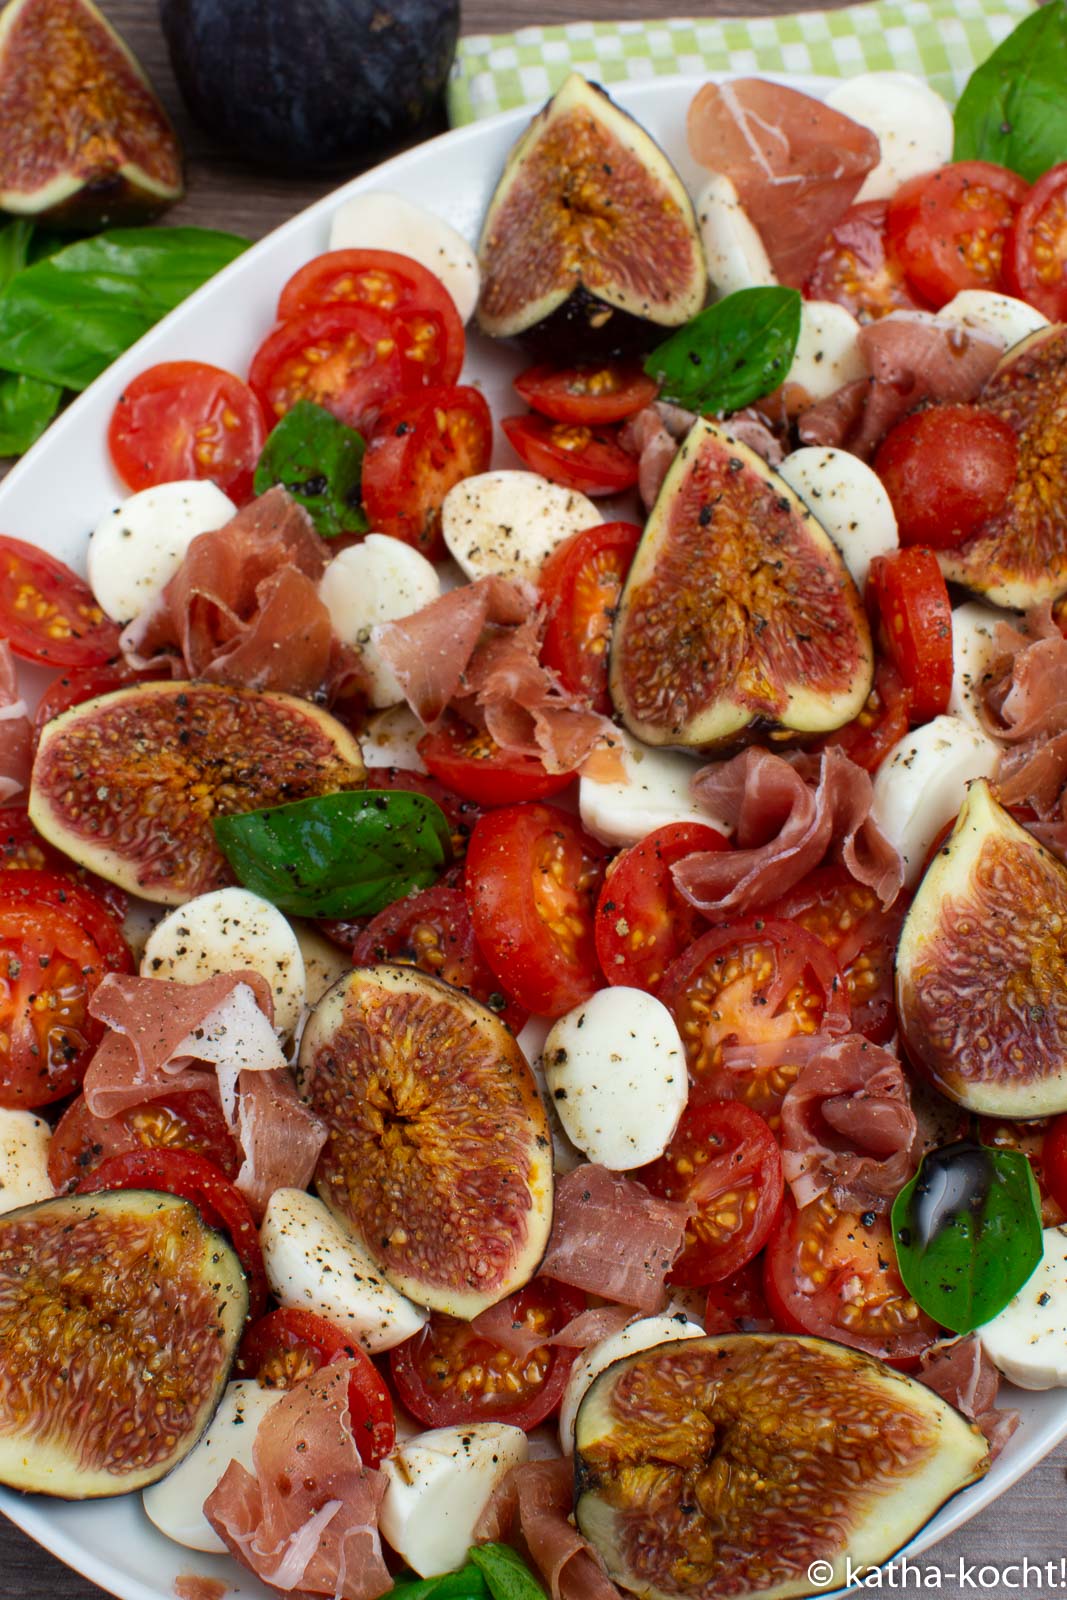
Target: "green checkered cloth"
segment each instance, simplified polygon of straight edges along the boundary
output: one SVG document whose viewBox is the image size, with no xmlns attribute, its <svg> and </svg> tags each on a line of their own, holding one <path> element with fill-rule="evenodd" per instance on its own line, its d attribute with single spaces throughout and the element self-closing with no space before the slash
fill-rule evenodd
<svg viewBox="0 0 1067 1600">
<path fill-rule="evenodd" d="M 878 3 L 775 17 L 676 19 L 648 22 L 580 23 L 524 28 L 512 34 L 471 36 L 461 39 L 449 89 L 449 108 L 452 125 L 464 124 L 509 108 L 544 102 L 573 68 L 606 85 L 715 70 L 752 74 L 769 71 L 844 76 L 872 70 L 898 69 L 923 76 L 949 100 L 954 102 L 971 72 L 1033 7 L 1032 0 L 882 0 Z"/>
</svg>

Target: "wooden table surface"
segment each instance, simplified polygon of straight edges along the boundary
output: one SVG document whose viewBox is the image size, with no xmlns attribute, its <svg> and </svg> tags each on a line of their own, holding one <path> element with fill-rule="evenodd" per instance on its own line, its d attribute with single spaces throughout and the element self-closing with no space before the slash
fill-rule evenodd
<svg viewBox="0 0 1067 1600">
<path fill-rule="evenodd" d="M 189 122 L 173 82 L 153 0 L 98 0 L 150 73 L 180 131 L 188 156 L 188 196 L 169 216 L 175 222 L 228 228 L 256 239 L 335 186 L 339 180 L 277 179 L 220 156 Z M 1026 1592 L 1047 1600 L 1067 1586 L 1058 1564 L 1067 1547 L 1062 1520 L 1066 1507 L 1067 1444 L 1063 1445 L 993 1506 L 926 1557 L 920 1565 L 939 1569 L 941 1591 L 951 1597 L 972 1588 L 966 1577 L 959 1582 L 960 1560 L 976 1568 L 987 1562 L 999 1567 L 1028 1558 L 1036 1564 L 1056 1560 L 1055 1586 L 1031 1583 Z M 589 19 L 642 19 L 684 14 L 778 13 L 802 8 L 803 0 L 716 0 L 712 4 L 670 0 L 483 0 L 464 0 L 463 15 L 465 32 L 503 30 L 522 25 Z M 0 1600 L 103 1600 L 101 1591 L 53 1558 L 0 1517 Z M 1011 1584 L 989 1588 L 985 1592 L 1006 1600 Z M 925 1575 L 928 1586 L 936 1583 L 932 1572 Z"/>
</svg>

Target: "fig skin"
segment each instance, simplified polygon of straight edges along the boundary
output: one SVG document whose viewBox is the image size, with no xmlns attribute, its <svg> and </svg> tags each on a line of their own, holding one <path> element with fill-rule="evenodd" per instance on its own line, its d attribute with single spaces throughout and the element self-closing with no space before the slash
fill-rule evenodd
<svg viewBox="0 0 1067 1600">
<path fill-rule="evenodd" d="M 967 1110 L 1003 1119 L 1031 1120 L 1067 1110 L 1067 870 L 996 801 L 985 779 L 972 782 L 952 833 L 935 856 L 917 890 L 902 929 L 896 960 L 897 1010 L 907 1055 L 941 1093 Z"/>
<path fill-rule="evenodd" d="M 138 61 L 90 0 L 12 0 L 0 16 L 0 125 L 5 130 L 0 152 L 0 209 L 45 220 L 54 227 L 93 231 L 117 223 L 149 221 L 179 199 L 184 192 L 181 149 L 171 123 Z"/>
</svg>

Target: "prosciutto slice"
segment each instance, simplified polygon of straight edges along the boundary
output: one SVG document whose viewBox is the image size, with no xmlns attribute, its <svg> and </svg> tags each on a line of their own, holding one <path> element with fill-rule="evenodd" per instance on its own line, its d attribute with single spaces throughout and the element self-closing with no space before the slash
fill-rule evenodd
<svg viewBox="0 0 1067 1600">
<path fill-rule="evenodd" d="M 803 756 L 786 759 L 754 746 L 735 757 L 699 770 L 691 786 L 697 801 L 733 828 L 734 849 L 720 853 L 698 852 L 679 860 L 671 870 L 676 884 L 686 899 L 710 916 L 728 910 L 744 911 L 766 904 L 788 891 L 828 856 L 842 860 L 856 881 L 873 888 L 884 906 L 892 904 L 904 881 L 901 858 L 870 816 L 873 794 L 870 776 L 834 746 L 817 757 Z"/>
<path fill-rule="evenodd" d="M 393 1586 L 384 1560 L 377 1523 L 387 1481 L 380 1473 L 362 1466 L 349 1419 L 347 1389 L 356 1362 L 343 1360 L 329 1364 L 288 1391 L 260 1422 L 253 1448 L 253 1473 L 234 1460 L 204 1503 L 205 1516 L 238 1562 L 266 1583 L 304 1600 L 313 1595 L 327 1595 L 339 1600 L 376 1600 Z"/>
<path fill-rule="evenodd" d="M 241 1072 L 238 1078 L 236 1129 L 244 1159 L 234 1182 L 244 1195 L 257 1221 L 261 1221 L 269 1198 L 277 1188 L 306 1188 L 310 1183 L 319 1154 L 329 1133 L 326 1124 L 299 1099 L 291 1074 L 287 1071 Z"/>
<path fill-rule="evenodd" d="M 1017 628 L 1002 622 L 997 630 L 998 657 L 991 665 L 981 694 L 988 730 L 1006 745 L 998 771 L 998 795 L 1006 805 L 1027 804 L 1037 812 L 1039 821 L 1028 824 L 1031 832 L 1063 859 L 1067 860 L 1067 643 L 1053 617 L 1049 602 L 1032 609 Z"/>
<path fill-rule="evenodd" d="M 978 1337 L 972 1333 L 963 1338 L 934 1343 L 920 1358 L 918 1379 L 977 1424 L 990 1443 L 990 1457 L 994 1460 L 1013 1434 L 1021 1419 L 1017 1411 L 997 1409 L 996 1404 L 1001 1375 L 986 1353 Z"/>
<path fill-rule="evenodd" d="M 524 1322 L 513 1319 L 511 1297 L 478 1314 L 471 1323 L 472 1330 L 485 1339 L 493 1342 L 520 1358 L 526 1357 L 535 1349 L 548 1345 L 579 1351 L 618 1332 L 631 1321 L 634 1313 L 630 1307 L 622 1305 L 605 1305 L 587 1310 L 574 1317 L 556 1334 L 547 1339 Z"/>
<path fill-rule="evenodd" d="M 643 1185 L 596 1164 L 583 1164 L 562 1178 L 556 1190 L 554 1219 L 548 1247 L 540 1269 L 543 1275 L 614 1302 L 649 1313 L 658 1310 L 665 1301 L 665 1276 L 682 1248 L 690 1207 L 654 1196 Z"/>
<path fill-rule="evenodd" d="M 7 639 L 0 639 L 0 805 L 28 787 L 33 756 L 33 741 L 32 726 L 25 701 L 19 695 L 15 662 Z"/>
<path fill-rule="evenodd" d="M 619 1592 L 604 1571 L 597 1555 L 570 1520 L 573 1500 L 573 1465 L 568 1459 L 531 1461 L 512 1470 L 506 1483 L 515 1492 L 519 1529 L 534 1562 L 550 1590 L 553 1600 L 620 1600 Z"/>
<path fill-rule="evenodd" d="M 645 508 L 651 511 L 682 441 L 697 419 L 697 414 L 667 403 L 657 401 L 626 421 L 619 433 L 619 444 L 639 459 L 638 489 Z M 721 425 L 727 432 L 761 456 L 772 466 L 777 467 L 784 458 L 784 449 L 767 422 L 752 407 L 725 418 Z"/>
</svg>

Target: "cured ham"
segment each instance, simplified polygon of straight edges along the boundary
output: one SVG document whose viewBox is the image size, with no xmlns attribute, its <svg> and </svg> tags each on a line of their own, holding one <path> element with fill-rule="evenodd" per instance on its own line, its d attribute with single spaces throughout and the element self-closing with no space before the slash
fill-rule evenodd
<svg viewBox="0 0 1067 1600">
<path fill-rule="evenodd" d="M 665 1301 L 665 1277 L 683 1245 L 689 1206 L 655 1197 L 643 1185 L 594 1164 L 583 1164 L 561 1179 L 556 1189 L 554 1219 L 548 1247 L 540 1269 L 542 1275 L 646 1313 L 658 1310 Z"/>
<path fill-rule="evenodd" d="M 507 1481 L 516 1494 L 518 1527 L 534 1562 L 548 1586 L 553 1600 L 620 1600 L 619 1592 L 605 1573 L 593 1549 L 570 1521 L 573 1499 L 573 1468 L 569 1459 L 532 1461 L 513 1469 Z"/>
<path fill-rule="evenodd" d="M 406 618 L 378 625 L 373 632 L 375 645 L 396 676 L 411 709 L 425 726 L 434 727 L 459 691 L 464 674 L 487 625 L 519 625 L 529 618 L 532 604 L 516 584 L 494 575 L 449 591 Z"/>
<path fill-rule="evenodd" d="M 0 805 L 28 787 L 33 755 L 33 731 L 25 701 L 19 695 L 14 658 L 7 640 L 0 638 Z"/>
<path fill-rule="evenodd" d="M 986 1353 L 978 1337 L 972 1333 L 963 1338 L 934 1344 L 921 1357 L 917 1378 L 977 1424 L 990 1443 L 990 1457 L 994 1460 L 1014 1433 L 1020 1421 L 1018 1411 L 997 1409 L 996 1404 L 1001 1375 Z"/>
<path fill-rule="evenodd" d="M 1049 603 L 1034 608 L 1017 628 L 1002 622 L 997 631 L 998 657 L 991 665 L 981 694 L 988 730 L 1006 745 L 998 772 L 998 794 L 1004 805 L 1026 805 L 1036 811 L 1038 820 L 1027 824 L 1031 831 L 1061 858 L 1067 860 L 1067 643 L 1053 617 Z"/>
<path fill-rule="evenodd" d="M 676 886 L 691 903 L 709 915 L 728 910 L 744 911 L 767 904 L 789 890 L 828 857 L 841 860 L 857 881 L 874 889 L 885 907 L 892 903 L 904 883 L 901 858 L 870 817 L 873 794 L 870 776 L 834 746 L 817 757 L 803 755 L 789 760 L 754 746 L 735 757 L 701 769 L 691 783 L 695 799 L 733 828 L 734 849 L 719 853 L 699 852 L 681 859 L 671 868 Z"/>
<path fill-rule="evenodd" d="M 658 400 L 627 420 L 620 430 L 619 443 L 639 459 L 638 489 L 645 508 L 651 511 L 682 441 L 697 419 L 697 414 Z M 782 445 L 766 421 L 752 407 L 725 418 L 722 425 L 728 432 L 757 453 L 773 467 L 779 466 L 786 455 Z"/>
<path fill-rule="evenodd" d="M 521 1358 L 546 1344 L 574 1350 L 582 1350 L 621 1330 L 631 1320 L 634 1313 L 628 1305 L 606 1305 L 587 1310 L 574 1317 L 556 1334 L 547 1339 L 524 1322 L 513 1320 L 512 1301 L 510 1297 L 478 1314 L 471 1325 L 473 1331 Z"/>
<path fill-rule="evenodd" d="M 327 1126 L 299 1098 L 289 1070 L 261 1072 L 242 1071 L 238 1078 L 236 1132 L 244 1158 L 234 1182 L 259 1222 L 272 1193 L 278 1188 L 306 1188 L 310 1183 L 319 1154 L 327 1138 Z"/>
<path fill-rule="evenodd" d="M 259 1425 L 253 1449 L 253 1473 L 234 1460 L 203 1505 L 206 1517 L 237 1561 L 266 1583 L 299 1597 L 327 1595 L 339 1600 L 374 1600 L 393 1586 L 383 1556 L 377 1521 L 387 1482 L 381 1474 L 362 1465 L 349 1420 L 347 1390 L 355 1362 L 342 1360 L 331 1363 L 297 1384 L 267 1412 Z"/>
</svg>

